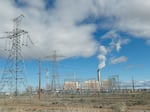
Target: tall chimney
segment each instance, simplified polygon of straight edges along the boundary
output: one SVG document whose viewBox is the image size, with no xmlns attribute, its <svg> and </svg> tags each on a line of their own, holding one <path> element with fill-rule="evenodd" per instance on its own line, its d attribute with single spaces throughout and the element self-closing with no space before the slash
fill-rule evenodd
<svg viewBox="0 0 150 112">
<path fill-rule="evenodd" d="M 100 85 L 101 87 L 101 80 L 100 69 L 98 67 L 97 72 L 98 81 Z"/>
<path fill-rule="evenodd" d="M 97 76 L 99 82 L 100 80 L 100 69 L 97 69 Z"/>
</svg>

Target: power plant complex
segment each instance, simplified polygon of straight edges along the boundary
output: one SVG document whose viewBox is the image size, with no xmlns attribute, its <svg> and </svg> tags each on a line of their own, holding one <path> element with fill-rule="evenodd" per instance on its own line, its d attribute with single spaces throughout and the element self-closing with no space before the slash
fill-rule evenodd
<svg viewBox="0 0 150 112">
<path fill-rule="evenodd" d="M 124 89 L 125 85 L 121 87 L 121 83 L 119 80 L 119 76 L 117 75 L 113 75 L 104 80 L 102 80 L 101 68 L 97 68 L 97 75 L 96 73 L 96 69 L 94 74 L 93 75 L 94 78 L 88 79 L 74 79 L 72 74 L 71 79 L 64 79 L 60 82 L 60 76 L 58 73 L 58 66 L 57 66 L 59 58 L 63 58 L 66 56 L 58 55 L 56 51 L 56 49 L 51 56 L 44 56 L 47 60 L 51 60 L 52 64 L 51 74 L 49 76 L 49 72 L 47 68 L 46 70 L 46 74 L 45 79 L 46 77 L 45 83 L 46 81 L 45 87 L 41 87 L 41 78 L 42 72 L 41 74 L 42 62 L 40 61 L 45 60 L 45 59 L 38 59 L 39 65 L 38 69 L 39 73 L 38 81 L 38 90 L 37 90 L 40 99 L 41 90 L 44 90 L 48 92 L 53 93 L 60 91 L 71 91 L 84 92 L 86 93 L 91 92 L 95 93 L 96 92 L 109 92 L 120 91 L 120 89 Z M 6 39 L 6 42 L 10 44 L 8 48 L 8 44 L 6 49 L 9 53 L 4 71 L 1 76 L 0 85 L 0 92 L 15 94 L 16 97 L 23 89 L 25 91 L 27 87 L 27 81 L 25 77 L 25 70 L 22 52 L 22 46 L 27 47 L 29 42 L 33 45 L 33 43 L 27 31 L 21 29 L 21 22 L 24 16 L 20 14 L 20 16 L 14 19 L 13 18 L 14 26 L 13 30 L 7 33 L 9 35 L 0 38 L 2 39 Z M 135 89 L 134 81 L 132 81 L 132 86 L 129 87 L 133 90 Z M 99 58 L 105 59 L 105 57 L 103 56 Z"/>
</svg>

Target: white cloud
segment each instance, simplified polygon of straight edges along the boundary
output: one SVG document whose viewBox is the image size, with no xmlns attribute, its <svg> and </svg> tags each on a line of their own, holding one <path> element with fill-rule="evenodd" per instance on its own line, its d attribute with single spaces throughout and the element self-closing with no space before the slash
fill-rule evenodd
<svg viewBox="0 0 150 112">
<path fill-rule="evenodd" d="M 114 22 L 114 25 L 113 25 L 116 30 L 119 30 L 127 32 L 133 34 L 135 37 L 149 39 L 150 37 L 150 17 L 149 13 L 150 7 L 150 1 L 148 0 L 140 1 L 142 0 L 120 0 L 111 0 L 111 4 L 109 3 L 105 3 L 104 7 L 106 8 L 105 12 L 105 16 L 107 16 L 111 17 L 111 16 L 115 17 L 117 21 Z"/>
<path fill-rule="evenodd" d="M 131 40 L 124 37 L 121 37 L 115 30 L 111 30 L 111 31 L 107 33 L 100 38 L 105 39 L 111 39 L 110 47 L 109 49 L 111 52 L 114 48 L 118 53 L 122 47 L 122 45 L 128 44 L 130 41 Z"/>
<path fill-rule="evenodd" d="M 110 31 L 101 37 L 103 39 L 110 39 L 115 38 L 113 39 L 118 38 L 119 35 L 117 34 L 115 30 L 112 30 Z"/>
<path fill-rule="evenodd" d="M 0 22 L 1 26 L 0 29 L 0 33 L 7 31 L 11 31 L 12 25 L 12 19 L 18 15 L 22 14 L 26 17 L 23 21 L 23 28 L 27 30 L 31 36 L 32 39 L 36 46 L 32 47 L 29 49 L 23 49 L 25 56 L 34 57 L 41 57 L 46 55 L 50 55 L 55 50 L 60 54 L 65 55 L 66 58 L 76 56 L 89 57 L 96 53 L 97 49 L 98 49 L 98 45 L 92 34 L 96 31 L 96 28 L 100 26 L 94 23 L 88 24 L 83 24 L 77 25 L 77 23 L 82 21 L 90 16 L 90 17 L 97 18 L 103 17 L 110 18 L 112 17 L 116 19 L 111 23 L 103 23 L 105 27 L 105 25 L 110 27 L 114 31 L 110 31 L 107 36 L 113 40 L 111 44 L 111 49 L 115 49 L 119 52 L 122 46 L 123 45 L 128 43 L 128 40 L 119 36 L 116 32 L 120 31 L 124 31 L 130 33 L 136 37 L 146 39 L 148 44 L 150 37 L 150 17 L 149 13 L 150 7 L 150 1 L 148 0 L 140 1 L 142 0 L 81 0 L 55 0 L 54 7 L 49 9 L 50 10 L 45 10 L 45 4 L 44 0 L 39 0 L 37 3 L 37 0 L 18 0 L 22 2 L 26 2 L 27 6 L 23 7 L 17 7 L 13 0 L 1 0 L 0 9 Z M 0 47 L 4 49 L 4 41 L 0 40 Z"/>
<path fill-rule="evenodd" d="M 118 64 L 124 62 L 125 62 L 129 59 L 127 57 L 123 56 L 116 58 L 111 58 L 110 63 L 111 64 Z"/>
<path fill-rule="evenodd" d="M 121 46 L 125 44 L 128 44 L 130 40 L 128 39 L 121 39 L 121 38 L 117 41 L 116 46 L 116 50 L 119 52 L 122 47 Z"/>
<path fill-rule="evenodd" d="M 23 48 L 23 51 L 24 57 L 36 58 L 37 57 L 44 57 L 48 55 L 52 55 L 55 50 L 58 52 L 56 53 L 66 56 L 66 58 L 77 56 L 88 57 L 93 55 L 96 51 L 98 47 L 96 46 L 98 45 L 96 41 L 93 37 L 92 33 L 96 30 L 96 25 L 92 24 L 77 25 L 77 22 L 79 22 L 88 17 L 89 6 L 86 6 L 87 5 L 91 3 L 87 3 L 83 0 L 79 1 L 69 0 L 56 1 L 55 6 L 55 8 L 53 8 L 47 11 L 44 9 L 44 4 L 43 0 L 38 1 L 34 0 L 32 1 L 28 1 L 24 0 L 28 5 L 25 7 L 16 8 L 14 4 L 10 1 L 5 0 L 7 1 L 1 1 L 0 5 L 1 9 L 0 13 L 1 19 L 0 23 L 1 25 L 0 31 L 2 32 L 7 31 L 11 31 L 12 25 L 11 21 L 12 19 L 20 14 L 22 14 L 26 17 L 23 19 L 23 25 L 22 23 L 23 29 L 24 29 L 28 31 L 32 40 L 35 44 L 35 46 L 30 45 L 30 49 L 26 48 Z M 4 49 L 4 44 L 5 44 L 3 40 L 0 40 L 0 47 Z M 11 14 L 4 13 L 2 12 L 8 12 Z M 86 4 L 84 8 L 84 4 Z"/>
</svg>

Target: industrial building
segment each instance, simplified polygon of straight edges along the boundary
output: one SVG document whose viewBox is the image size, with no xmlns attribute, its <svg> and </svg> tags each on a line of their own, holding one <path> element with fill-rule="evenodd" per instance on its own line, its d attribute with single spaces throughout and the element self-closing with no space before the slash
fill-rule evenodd
<svg viewBox="0 0 150 112">
<path fill-rule="evenodd" d="M 88 80 L 84 82 L 84 90 L 97 91 L 101 90 L 100 89 L 100 85 L 98 81 L 94 79 L 90 80 Z"/>
<path fill-rule="evenodd" d="M 79 82 L 77 81 L 65 81 L 64 84 L 64 90 L 75 90 L 79 88 Z"/>
</svg>

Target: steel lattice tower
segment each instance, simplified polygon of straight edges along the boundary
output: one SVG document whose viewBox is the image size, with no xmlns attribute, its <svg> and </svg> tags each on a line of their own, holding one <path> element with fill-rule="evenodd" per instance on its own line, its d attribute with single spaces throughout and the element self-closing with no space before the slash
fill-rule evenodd
<svg viewBox="0 0 150 112">
<path fill-rule="evenodd" d="M 10 42 L 9 44 L 10 48 L 8 49 L 9 53 L 4 70 L 1 78 L 0 85 L 0 91 L 6 92 L 10 92 L 11 94 L 15 94 L 16 97 L 20 91 L 21 89 L 22 91 L 23 87 L 25 88 L 26 81 L 25 74 L 25 67 L 22 55 L 22 47 L 24 46 L 28 46 L 27 43 L 27 41 L 31 40 L 29 36 L 27 31 L 21 29 L 21 24 L 22 18 L 25 16 L 21 15 L 14 19 L 13 18 L 14 26 L 14 27 L 12 31 L 11 32 L 7 32 L 7 36 L 1 38 L 1 39 L 3 38 Z"/>
<path fill-rule="evenodd" d="M 58 88 L 59 84 L 58 77 L 59 79 L 58 72 L 58 59 L 65 57 L 65 56 L 58 55 L 55 50 L 54 52 L 51 56 L 47 56 L 48 59 L 49 57 L 52 61 L 52 74 L 51 79 L 52 77 L 51 82 L 51 90 L 52 92 L 56 92 Z"/>
</svg>

